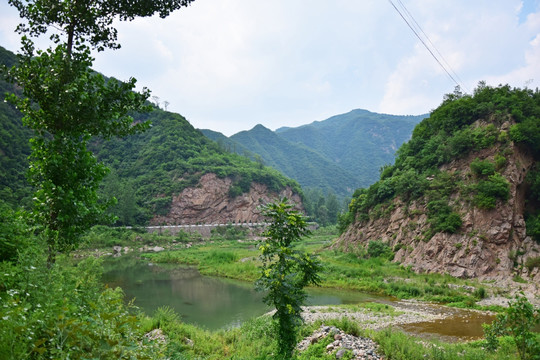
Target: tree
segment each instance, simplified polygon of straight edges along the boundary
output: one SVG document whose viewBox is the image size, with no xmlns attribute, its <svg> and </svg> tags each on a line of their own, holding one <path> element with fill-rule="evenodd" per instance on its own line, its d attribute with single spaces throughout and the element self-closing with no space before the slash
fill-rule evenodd
<svg viewBox="0 0 540 360">
<path fill-rule="evenodd" d="M 269 305 L 274 305 L 276 309 L 274 317 L 277 321 L 278 343 L 278 355 L 285 360 L 290 358 L 296 344 L 297 328 L 302 323 L 301 312 L 301 306 L 307 295 L 303 288 L 310 284 L 317 285 L 320 280 L 318 273 L 321 269 L 321 265 L 316 257 L 292 249 L 292 243 L 309 234 L 306 218 L 289 204 L 287 199 L 283 198 L 280 202 L 267 204 L 263 209 L 263 214 L 270 219 L 270 224 L 265 232 L 266 242 L 260 246 L 262 263 L 261 276 L 257 281 L 257 288 L 268 292 L 263 301 Z"/>
<path fill-rule="evenodd" d="M 99 202 L 97 192 L 99 184 L 107 173 L 107 168 L 86 148 L 90 138 L 97 136 L 107 139 L 116 136 L 124 136 L 145 130 L 149 125 L 145 123 L 134 124 L 130 113 L 148 111 L 152 108 L 146 103 L 150 93 L 146 88 L 140 93 L 134 92 L 136 80 L 132 78 L 126 82 L 106 78 L 90 69 L 94 60 L 90 50 L 118 49 L 117 32 L 112 23 L 117 18 L 123 21 L 129 21 L 139 16 L 150 16 L 157 13 L 162 17 L 179 8 L 190 4 L 194 0 L 162 0 L 158 1 L 130 0 L 8 0 L 28 23 L 18 25 L 17 30 L 22 36 L 22 46 L 18 64 L 7 71 L 8 78 L 22 88 L 22 96 L 12 94 L 7 97 L 23 114 L 23 123 L 33 130 L 31 162 L 29 175 L 31 183 L 36 187 L 34 213 L 36 221 L 47 240 L 49 251 L 49 264 L 54 262 L 56 252 L 76 248 L 79 235 L 103 217 L 104 211 L 110 202 Z M 32 39 L 50 32 L 52 45 L 45 50 L 36 50 Z"/>
</svg>

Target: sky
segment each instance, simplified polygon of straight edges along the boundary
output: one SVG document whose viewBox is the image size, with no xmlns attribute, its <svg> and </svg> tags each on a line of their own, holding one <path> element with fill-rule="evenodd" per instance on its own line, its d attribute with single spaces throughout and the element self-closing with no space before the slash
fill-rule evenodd
<svg viewBox="0 0 540 360">
<path fill-rule="evenodd" d="M 273 130 L 283 126 L 296 127 L 359 108 L 386 114 L 413 115 L 428 113 L 440 104 L 445 94 L 453 92 L 457 82 L 465 93 L 471 93 L 480 81 L 486 81 L 488 85 L 509 84 L 516 87 L 540 88 L 540 0 L 324 0 L 196 0 L 188 8 L 183 8 L 164 19 L 155 17 L 117 23 L 121 49 L 95 53 L 94 69 L 124 81 L 135 76 L 140 88 L 147 87 L 163 107 L 183 115 L 196 128 L 216 130 L 229 136 L 260 124 Z M 16 53 L 20 47 L 20 36 L 13 31 L 20 20 L 14 8 L 10 8 L 6 0 L 0 0 L 0 45 Z M 394 8 L 392 2 L 416 30 L 438 60 L 433 57 Z"/>
</svg>

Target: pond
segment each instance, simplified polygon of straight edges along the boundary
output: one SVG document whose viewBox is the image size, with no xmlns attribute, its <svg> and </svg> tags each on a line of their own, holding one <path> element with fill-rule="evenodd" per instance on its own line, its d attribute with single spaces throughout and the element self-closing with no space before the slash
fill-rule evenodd
<svg viewBox="0 0 540 360">
<path fill-rule="evenodd" d="M 262 302 L 263 294 L 254 290 L 253 283 L 213 277 L 203 276 L 193 267 L 173 265 L 153 264 L 133 256 L 123 256 L 119 258 L 111 258 L 105 261 L 104 282 L 113 287 L 119 286 L 124 290 L 127 300 L 134 299 L 134 304 L 151 316 L 158 307 L 167 306 L 173 309 L 180 315 L 183 322 L 190 323 L 212 330 L 237 326 L 248 319 L 262 315 L 271 309 Z M 445 313 L 449 315 L 446 319 L 396 326 L 405 331 L 423 337 L 435 337 L 448 341 L 459 341 L 476 339 L 483 336 L 482 323 L 490 323 L 494 316 L 431 304 L 401 302 L 391 298 L 357 292 L 347 292 L 334 289 L 317 288 L 308 290 L 308 305 L 358 304 L 364 302 L 376 302 L 388 304 L 402 310 L 420 308 L 435 313 Z"/>
<path fill-rule="evenodd" d="M 175 265 L 153 264 L 132 256 L 124 256 L 106 260 L 104 264 L 105 270 L 103 281 L 112 287 L 122 287 L 128 300 L 134 299 L 134 304 L 150 315 L 159 307 L 168 306 L 176 311 L 184 322 L 196 324 L 207 329 L 218 329 L 226 327 L 237 326 L 247 319 L 261 315 L 271 310 L 262 300 L 263 294 L 254 290 L 253 283 L 203 276 L 195 268 Z M 349 304 L 379 300 L 387 298 L 354 292 L 342 292 L 326 289 L 308 290 L 309 297 L 306 304 L 311 305 Z"/>
</svg>

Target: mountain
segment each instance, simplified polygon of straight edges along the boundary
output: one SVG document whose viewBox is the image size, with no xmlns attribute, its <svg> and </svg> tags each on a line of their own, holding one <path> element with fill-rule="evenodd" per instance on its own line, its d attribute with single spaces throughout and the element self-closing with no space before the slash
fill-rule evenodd
<svg viewBox="0 0 540 360">
<path fill-rule="evenodd" d="M 348 113 L 335 116 L 323 121 L 317 121 L 310 124 L 294 128 L 287 127 L 278 129 L 274 132 L 259 124 L 249 131 L 243 131 L 228 138 L 222 134 L 206 130 L 201 130 L 205 135 L 221 144 L 230 151 L 246 155 L 259 160 L 296 180 L 305 188 L 321 189 L 324 193 L 332 192 L 342 197 L 348 197 L 357 188 L 367 186 L 377 180 L 380 167 L 393 161 L 395 152 L 400 145 L 409 139 L 415 125 L 427 116 L 398 116 L 373 113 L 366 110 L 354 110 Z"/>
<path fill-rule="evenodd" d="M 261 203 L 285 196 L 294 200 L 301 206 L 301 190 L 297 182 L 287 178 L 275 170 L 236 154 L 229 153 L 198 131 L 181 115 L 155 108 L 152 112 L 145 114 L 133 114 L 135 121 L 150 121 L 153 126 L 142 134 L 107 141 L 97 138 L 92 140 L 90 148 L 98 158 L 111 168 L 111 172 L 102 185 L 102 193 L 108 197 L 113 196 L 119 200 L 113 211 L 120 219 L 120 224 L 179 223 L 259 221 L 261 217 L 258 207 Z M 0 102 L 1 136 L 0 141 L 0 199 L 12 206 L 29 205 L 32 191 L 24 180 L 30 151 L 28 143 L 31 133 L 22 124 L 20 113 L 5 102 Z M 16 62 L 15 55 L 0 47 L 0 61 L 9 66 Z M 0 85 L 3 92 L 16 90 L 12 85 L 2 81 Z"/>
<path fill-rule="evenodd" d="M 323 155 L 301 144 L 296 144 L 289 141 L 261 125 L 257 125 L 253 129 L 235 134 L 229 138 L 259 156 L 265 164 L 274 168 L 297 181 L 304 187 L 321 189 L 326 192 L 330 190 L 341 195 L 350 193 L 355 189 L 356 181 L 355 176 Z"/>
<path fill-rule="evenodd" d="M 277 128 L 276 133 L 286 140 L 296 144 L 301 144 L 322 154 L 351 173 L 356 175 L 358 179 L 356 188 L 368 186 L 377 180 L 380 167 L 393 162 L 396 150 L 406 141 L 410 138 L 414 126 L 428 115 L 410 116 L 400 116 L 374 113 L 366 110 L 356 109 L 344 114 L 334 116 L 325 120 L 294 128 Z"/>
<path fill-rule="evenodd" d="M 450 94 L 440 106 L 415 127 L 411 140 L 400 147 L 395 162 L 384 168 L 378 181 L 367 188 L 356 191 L 349 207 L 350 211 L 341 221 L 342 234 L 334 246 L 359 252 L 366 251 L 373 243 L 381 242 L 394 251 L 394 260 L 419 272 L 438 272 L 466 278 L 496 279 L 502 283 L 514 279 L 538 294 L 540 278 L 540 92 L 527 89 L 513 89 L 508 86 L 490 87 L 481 84 L 472 95 Z"/>
<path fill-rule="evenodd" d="M 26 173 L 28 166 L 27 158 L 30 154 L 30 146 L 28 140 L 31 135 L 30 130 L 22 126 L 22 118 L 21 114 L 6 102 L 0 100 L 0 199 L 13 206 L 20 205 L 29 205 L 31 202 L 32 191 L 26 179 Z M 16 63 L 16 56 L 12 53 L 0 46 L 0 63 L 9 67 Z M 3 94 L 16 91 L 13 85 L 6 82 L 0 75 L 0 94 L 1 100 L 3 100 Z"/>
<path fill-rule="evenodd" d="M 188 220 L 194 223 L 205 221 L 259 221 L 257 208 L 260 204 L 259 199 L 266 201 L 279 196 L 295 197 L 299 203 L 300 187 L 296 182 L 285 177 L 276 170 L 261 165 L 242 156 L 225 151 L 197 130 L 182 116 L 155 108 L 150 114 L 140 115 L 135 120 L 151 120 L 152 128 L 143 133 L 123 139 L 114 139 L 106 142 L 96 141 L 94 148 L 98 158 L 111 167 L 120 181 L 127 181 L 138 200 L 146 212 L 150 211 L 152 223 L 186 223 L 188 219 L 178 204 L 186 199 L 182 195 L 194 189 L 205 188 L 219 198 L 204 205 L 208 193 L 194 192 L 190 204 L 185 204 L 193 209 L 198 208 L 199 215 L 205 214 L 203 218 L 197 218 L 197 214 L 191 214 Z M 241 209 L 232 204 L 242 202 Z M 208 215 L 207 206 L 212 209 Z M 223 205 L 218 208 L 216 201 Z M 245 207 L 249 202 L 249 212 Z M 254 196 L 257 201 L 251 201 Z"/>
</svg>

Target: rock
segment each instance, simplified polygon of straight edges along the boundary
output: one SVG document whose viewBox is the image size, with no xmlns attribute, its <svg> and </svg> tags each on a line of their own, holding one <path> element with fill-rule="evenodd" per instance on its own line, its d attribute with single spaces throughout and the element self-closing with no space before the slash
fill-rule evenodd
<svg viewBox="0 0 540 360">
<path fill-rule="evenodd" d="M 154 252 L 160 252 L 164 250 L 166 250 L 162 247 L 156 246 L 151 249 Z"/>
<path fill-rule="evenodd" d="M 313 338 L 319 339 L 324 337 L 331 336 L 336 340 L 326 346 L 326 353 L 331 354 L 335 351 L 335 359 L 342 359 L 350 351 L 353 355 L 353 359 L 359 360 L 372 359 L 380 359 L 376 351 L 377 345 L 369 338 L 358 337 L 348 334 L 337 328 L 323 325 L 311 335 L 300 342 L 296 348 L 300 351 L 304 351 L 310 346 Z M 365 357 L 366 354 L 371 357 Z"/>
<path fill-rule="evenodd" d="M 230 222 L 239 223 L 255 223 L 263 220 L 259 206 L 277 198 L 286 197 L 296 204 L 302 204 L 300 196 L 294 193 L 291 188 L 286 188 L 276 195 L 269 191 L 267 185 L 252 183 L 249 192 L 233 198 L 228 197 L 229 190 L 232 184 L 232 178 L 218 178 L 214 173 L 208 173 L 201 177 L 197 186 L 186 188 L 179 194 L 173 197 L 169 213 L 164 216 L 156 216 L 150 221 L 151 225 L 164 224 L 196 224 L 200 223 L 213 224 L 225 224 Z"/>
<path fill-rule="evenodd" d="M 427 217 L 426 199 L 419 199 L 406 204 L 398 198 L 394 199 L 387 216 L 372 218 L 365 222 L 354 223 L 340 237 L 333 246 L 334 248 L 351 249 L 357 246 L 366 246 L 372 240 L 380 239 L 392 247 L 399 245 L 400 250 L 396 252 L 394 260 L 417 271 L 445 273 L 455 277 L 491 280 L 511 279 L 515 270 L 513 260 L 509 260 L 509 253 L 518 251 L 525 254 L 540 254 L 540 245 L 526 236 L 526 226 L 523 215 L 526 199 L 524 182 L 526 174 L 533 167 L 534 159 L 530 154 L 524 152 L 521 148 L 510 143 L 510 145 L 498 145 L 465 156 L 441 167 L 441 171 L 446 171 L 465 184 L 472 184 L 476 181 L 471 173 L 470 164 L 475 158 L 494 160 L 495 156 L 506 150 L 507 166 L 499 170 L 510 184 L 509 198 L 506 202 L 498 200 L 495 209 L 480 209 L 466 196 L 457 192 L 450 196 L 451 207 L 462 216 L 462 228 L 454 234 L 442 232 L 436 234 L 427 242 L 423 241 L 424 234 L 430 227 Z M 526 279 L 530 287 L 540 282 L 540 273 L 529 273 Z M 507 146 L 511 148 L 501 148 Z"/>
<path fill-rule="evenodd" d="M 162 330 L 158 328 L 151 331 L 144 335 L 144 337 L 151 341 L 156 341 L 160 343 L 166 343 L 166 337 Z"/>
</svg>

